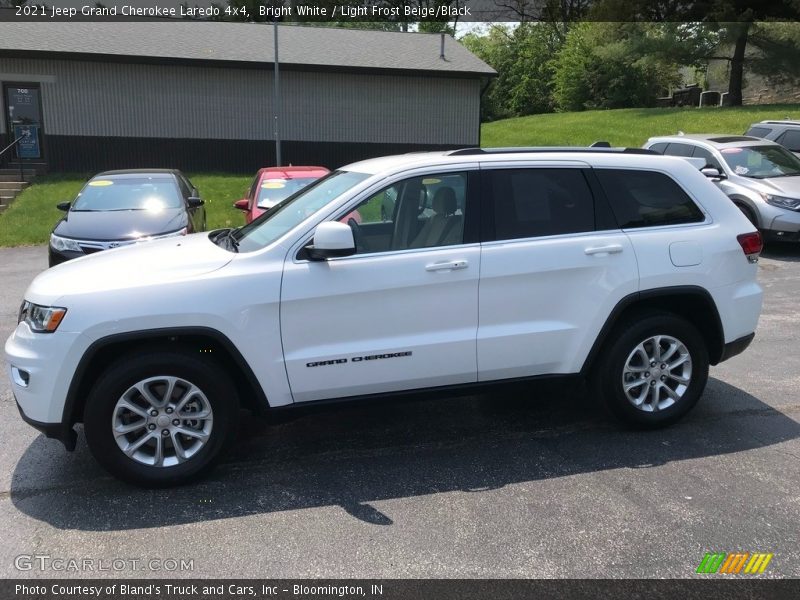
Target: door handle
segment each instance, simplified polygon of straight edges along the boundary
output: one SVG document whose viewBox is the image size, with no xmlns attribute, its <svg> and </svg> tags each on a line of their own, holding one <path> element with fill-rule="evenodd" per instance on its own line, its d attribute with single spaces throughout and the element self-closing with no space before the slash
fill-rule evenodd
<svg viewBox="0 0 800 600">
<path fill-rule="evenodd" d="M 610 245 L 591 247 L 585 249 L 585 255 L 610 254 L 621 253 L 623 249 L 622 245 L 618 244 L 610 244 Z"/>
<path fill-rule="evenodd" d="M 455 260 L 457 261 L 452 261 L 433 263 L 426 265 L 425 269 L 428 271 L 455 270 L 464 269 L 468 267 L 468 260 Z"/>
</svg>

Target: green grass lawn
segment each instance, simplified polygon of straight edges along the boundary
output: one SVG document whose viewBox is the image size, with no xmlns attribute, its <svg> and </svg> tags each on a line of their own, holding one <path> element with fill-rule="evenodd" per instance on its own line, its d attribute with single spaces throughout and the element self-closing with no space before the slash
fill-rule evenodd
<svg viewBox="0 0 800 600">
<path fill-rule="evenodd" d="M 43 244 L 48 241 L 50 232 L 56 223 L 64 214 L 55 207 L 59 202 L 72 200 L 90 176 L 71 174 L 52 174 L 37 178 L 32 186 L 23 191 L 13 204 L 0 215 L 0 246 L 13 246 Z M 233 202 L 241 198 L 246 192 L 252 180 L 251 175 L 214 174 L 189 174 L 190 179 L 199 190 L 204 200 L 207 213 L 207 225 L 209 229 L 243 225 L 244 221 L 243 213 L 232 207 Z"/>
<path fill-rule="evenodd" d="M 612 146 L 640 147 L 650 136 L 674 134 L 680 131 L 687 133 L 715 133 L 742 134 L 752 123 L 766 119 L 800 118 L 800 104 L 715 108 L 680 108 L 628 109 L 545 114 L 505 120 L 483 124 L 481 132 L 481 146 L 486 147 L 559 145 L 587 145 L 599 140 L 609 141 Z"/>
</svg>

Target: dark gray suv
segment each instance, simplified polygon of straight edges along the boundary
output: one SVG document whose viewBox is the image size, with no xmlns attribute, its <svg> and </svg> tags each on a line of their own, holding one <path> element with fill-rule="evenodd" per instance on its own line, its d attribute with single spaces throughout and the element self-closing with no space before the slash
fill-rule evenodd
<svg viewBox="0 0 800 600">
<path fill-rule="evenodd" d="M 765 139 L 777 142 L 800 157 L 800 120 L 784 119 L 786 120 L 766 120 L 758 123 L 752 124 L 745 134 L 746 135 Z"/>
</svg>

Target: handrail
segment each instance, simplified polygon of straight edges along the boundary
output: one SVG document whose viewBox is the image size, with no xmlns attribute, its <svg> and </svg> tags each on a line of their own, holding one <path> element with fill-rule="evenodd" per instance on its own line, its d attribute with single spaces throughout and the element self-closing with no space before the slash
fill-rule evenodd
<svg viewBox="0 0 800 600">
<path fill-rule="evenodd" d="M 31 133 L 27 132 L 20 136 L 12 142 L 6 147 L 0 151 L 0 158 L 8 151 L 20 142 L 21 140 L 30 136 Z M 19 161 L 20 169 L 20 181 L 24 181 L 24 175 L 22 159 L 20 157 Z"/>
<path fill-rule="evenodd" d="M 0 150 L 0 157 L 23 139 L 31 134 L 23 134 L 2 150 Z"/>
</svg>

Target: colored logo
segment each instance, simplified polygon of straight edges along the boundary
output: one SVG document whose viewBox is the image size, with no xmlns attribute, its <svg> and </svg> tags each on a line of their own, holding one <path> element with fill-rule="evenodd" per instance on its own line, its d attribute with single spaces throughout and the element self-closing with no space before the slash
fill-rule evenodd
<svg viewBox="0 0 800 600">
<path fill-rule="evenodd" d="M 769 553 L 751 553 L 747 552 L 729 553 L 720 552 L 716 553 L 708 552 L 704 557 L 696 571 L 697 573 L 708 574 L 718 573 L 725 574 L 758 574 L 763 573 L 775 554 Z"/>
</svg>

